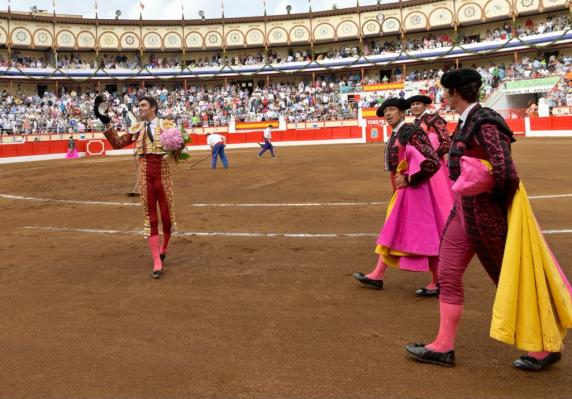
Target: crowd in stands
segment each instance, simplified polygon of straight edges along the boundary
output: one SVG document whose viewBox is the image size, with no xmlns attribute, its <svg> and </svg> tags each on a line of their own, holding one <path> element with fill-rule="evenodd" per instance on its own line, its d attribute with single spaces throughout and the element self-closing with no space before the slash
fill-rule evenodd
<svg viewBox="0 0 572 399">
<path fill-rule="evenodd" d="M 274 83 L 267 87 L 244 88 L 235 84 L 215 86 L 195 86 L 168 90 L 164 87 L 137 88 L 129 87 L 118 93 L 107 93 L 115 111 L 114 122 L 124 129 L 131 124 L 131 113 L 137 115 L 137 98 L 147 94 L 155 96 L 160 104 L 161 115 L 187 127 L 227 126 L 231 120 L 237 122 L 257 122 L 278 119 L 282 116 L 287 122 L 310 122 L 332 120 L 355 119 L 359 108 L 378 106 L 386 97 L 410 95 L 412 90 L 424 91 L 434 99 L 434 110 L 448 111 L 448 106 L 438 82 L 443 73 L 454 66 L 450 64 L 438 69 L 408 71 L 405 75 L 398 66 L 393 77 L 402 77 L 406 87 L 401 90 L 370 93 L 362 92 L 364 85 L 380 82 L 354 73 L 327 79 L 319 79 L 315 82 Z M 96 94 L 94 89 L 82 92 L 72 90 L 63 92 L 58 96 L 47 91 L 43 96 L 20 94 L 12 96 L 5 91 L 1 94 L 0 113 L 0 131 L 5 132 L 26 133 L 84 131 L 96 130 L 101 128 L 92 113 L 91 105 Z M 563 55 L 559 56 L 552 55 L 546 59 L 541 57 L 534 58 L 524 57 L 517 63 L 482 66 L 472 65 L 483 77 L 482 99 L 486 98 L 493 90 L 509 80 L 541 77 L 553 75 L 564 76 L 572 71 L 572 56 Z M 567 105 L 572 107 L 572 90 L 568 82 L 563 81 L 546 97 L 550 107 Z M 361 93 L 358 102 L 349 101 L 345 93 Z"/>
<path fill-rule="evenodd" d="M 153 69 L 166 69 L 186 67 L 221 67 L 227 65 L 231 67 L 270 64 L 274 65 L 295 62 L 304 62 L 330 60 L 364 56 L 370 56 L 407 51 L 427 50 L 452 46 L 455 42 L 464 45 L 486 41 L 506 40 L 512 38 L 572 29 L 571 17 L 567 13 L 557 15 L 548 15 L 545 20 L 536 24 L 529 18 L 521 24 L 516 25 L 506 22 L 493 29 L 488 29 L 482 34 L 469 34 L 458 31 L 456 40 L 449 33 L 430 34 L 417 38 L 393 39 L 365 41 L 363 47 L 358 45 L 336 47 L 323 50 L 319 47 L 302 49 L 289 49 L 286 54 L 271 49 L 243 54 L 223 53 L 192 58 L 192 53 L 184 61 L 180 55 L 162 56 L 153 53 L 144 61 L 139 54 L 133 56 L 104 54 L 99 60 L 82 58 L 77 54 L 66 54 L 54 57 L 50 55 L 52 59 L 27 56 L 22 56 L 15 52 L 11 57 L 0 56 L 0 67 L 14 66 L 21 68 L 51 68 L 55 66 L 64 69 L 138 69 L 142 68 Z"/>
<path fill-rule="evenodd" d="M 496 64 L 492 62 L 487 66 L 478 66 L 474 64 L 469 66 L 479 71 L 483 79 L 482 94 L 481 101 L 486 100 L 494 90 L 508 81 L 515 80 L 539 78 L 549 76 L 565 76 L 572 71 L 572 56 L 566 55 L 550 55 L 548 59 L 538 56 L 533 58 L 525 56 L 517 63 L 506 64 L 502 63 Z M 390 79 L 385 76 L 383 80 L 367 78 L 361 81 L 348 80 L 347 83 L 355 88 L 355 91 L 361 91 L 361 85 L 403 80 L 406 86 L 413 85 L 419 89 L 425 88 L 428 94 L 434 101 L 433 109 L 438 110 L 447 110 L 447 105 L 443 98 L 443 90 L 438 83 L 442 75 L 448 70 L 455 67 L 453 63 L 437 69 L 410 70 L 403 76 L 400 68 L 395 68 L 395 75 Z M 549 93 L 547 99 L 550 107 L 565 106 L 572 106 L 572 87 L 563 80 L 556 89 Z M 406 94 L 404 90 L 399 90 L 383 93 L 383 95 L 369 94 L 362 96 L 359 107 L 369 107 L 379 105 L 387 96 L 399 96 L 404 97 Z"/>
<path fill-rule="evenodd" d="M 276 83 L 267 88 L 242 89 L 237 85 L 210 87 L 192 87 L 185 89 L 148 88 L 142 89 L 127 88 L 123 93 L 107 93 L 114 108 L 114 122 L 122 128 L 130 126 L 132 115 L 137 115 L 137 98 L 147 94 L 154 96 L 159 100 L 161 116 L 173 120 L 188 127 L 227 126 L 232 118 L 237 122 L 257 122 L 269 120 L 278 120 L 281 115 L 288 122 L 312 122 L 330 120 L 357 119 L 357 104 L 342 100 L 339 94 L 339 84 L 319 80 L 312 83 Z M 0 130 L 4 132 L 29 134 L 34 133 L 79 132 L 96 130 L 102 128 L 92 114 L 91 105 L 96 94 L 95 91 L 84 93 L 73 91 L 57 96 L 53 93 L 47 92 L 42 96 L 21 94 L 13 96 L 5 91 L 1 94 L 0 117 Z"/>
<path fill-rule="evenodd" d="M 123 92 L 108 94 L 116 109 L 115 122 L 124 128 L 131 123 L 130 113 L 137 114 L 137 98 L 145 94 L 154 95 L 159 99 L 162 117 L 173 119 L 190 127 L 227 126 L 232 119 L 236 122 L 255 122 L 278 119 L 280 115 L 288 122 L 309 122 L 342 119 L 356 119 L 358 107 L 375 106 L 390 96 L 406 96 L 406 90 L 425 90 L 434 100 L 436 110 L 447 110 L 448 106 L 438 83 L 440 78 L 454 63 L 438 68 L 418 70 L 410 68 L 405 71 L 395 65 L 391 74 L 380 79 L 364 78 L 357 72 L 350 72 L 346 75 L 319 79 L 314 82 L 302 82 L 274 83 L 267 87 L 244 88 L 237 85 L 217 86 L 196 86 L 169 90 L 163 87 L 139 88 L 125 88 Z M 47 92 L 42 96 L 19 93 L 11 96 L 7 91 L 1 92 L 0 115 L 0 131 L 22 133 L 88 131 L 100 128 L 91 111 L 95 90 L 81 91 L 65 90 L 58 94 Z M 480 72 L 483 78 L 483 100 L 507 80 L 535 78 L 553 75 L 563 76 L 572 71 L 572 57 L 567 55 L 523 56 L 517 62 L 493 64 L 486 66 L 470 65 Z M 320 60 L 361 56 L 360 49 L 351 47 L 331 48 L 324 52 L 291 49 L 284 55 L 270 49 L 266 52 L 241 55 L 220 54 L 188 61 L 190 66 L 254 65 L 267 62 L 278 63 L 311 61 L 314 57 Z M 103 54 L 99 61 L 84 61 L 79 54 L 63 53 L 54 60 L 60 68 L 69 69 L 104 67 L 110 69 L 143 67 L 155 69 L 181 67 L 180 61 L 161 55 L 151 55 L 144 63 L 141 56 L 111 55 Z M 451 38 L 445 34 L 439 35 L 429 34 L 419 39 L 364 43 L 363 50 L 365 55 L 380 54 L 387 51 L 400 51 L 403 45 L 410 50 L 427 49 L 451 45 Z M 569 15 L 550 16 L 536 26 L 529 20 L 522 26 L 518 25 L 516 29 L 519 36 L 570 29 Z M 15 65 L 19 67 L 47 68 L 52 60 L 22 56 L 15 52 L 10 57 L 0 56 L 0 66 Z M 550 106 L 572 105 L 572 91 L 566 81 L 546 96 Z M 376 93 L 362 93 L 363 85 L 402 80 L 409 89 Z M 507 23 L 497 29 L 486 31 L 484 40 L 500 40 L 512 37 L 514 25 Z M 359 102 L 348 101 L 346 93 L 361 93 Z"/>
</svg>

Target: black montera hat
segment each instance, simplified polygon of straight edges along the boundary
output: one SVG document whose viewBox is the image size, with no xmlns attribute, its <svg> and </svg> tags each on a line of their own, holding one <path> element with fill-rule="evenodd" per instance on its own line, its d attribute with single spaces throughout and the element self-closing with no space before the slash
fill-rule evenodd
<svg viewBox="0 0 572 399">
<path fill-rule="evenodd" d="M 385 100 L 377 110 L 377 116 L 379 117 L 383 117 L 384 113 L 384 109 L 391 106 L 394 106 L 404 111 L 410 108 L 410 103 L 407 101 L 401 98 L 390 98 L 386 100 Z"/>
<path fill-rule="evenodd" d="M 408 98 L 407 100 L 409 104 L 411 104 L 415 102 L 420 102 L 425 104 L 428 105 L 432 103 L 432 99 L 428 96 L 424 95 L 415 95 L 413 96 Z"/>
<path fill-rule="evenodd" d="M 482 83 L 482 79 L 480 74 L 477 70 L 473 69 L 463 68 L 465 69 L 458 69 L 447 72 L 442 76 L 440 82 L 443 87 L 450 89 L 458 88 L 466 85 L 472 83 L 477 82 L 480 88 Z"/>
</svg>

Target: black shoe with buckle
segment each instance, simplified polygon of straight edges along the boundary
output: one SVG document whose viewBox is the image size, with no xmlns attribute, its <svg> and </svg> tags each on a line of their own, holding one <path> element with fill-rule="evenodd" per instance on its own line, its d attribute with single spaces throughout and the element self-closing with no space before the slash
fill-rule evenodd
<svg viewBox="0 0 572 399">
<path fill-rule="evenodd" d="M 560 361 L 562 357 L 560 351 L 551 353 L 543 359 L 537 359 L 533 357 L 529 356 L 523 356 L 513 362 L 513 366 L 521 370 L 528 371 L 532 371 L 537 372 L 543 370 Z"/>
<path fill-rule="evenodd" d="M 156 270 L 151 273 L 152 278 L 155 279 L 159 279 L 162 275 L 162 270 Z"/>
<path fill-rule="evenodd" d="M 421 297 L 438 297 L 440 292 L 439 287 L 433 288 L 435 289 L 430 289 L 426 287 L 425 287 L 418 289 L 415 293 L 416 296 Z"/>
<path fill-rule="evenodd" d="M 353 277 L 361 283 L 369 287 L 371 287 L 380 290 L 383 288 L 383 280 L 374 280 L 369 278 L 361 272 L 353 273 Z"/>
<path fill-rule="evenodd" d="M 422 362 L 441 366 L 446 367 L 453 367 L 455 364 L 455 353 L 453 350 L 446 352 L 438 352 L 430 350 L 426 348 L 425 344 L 419 343 L 412 344 L 407 344 L 405 347 L 405 351 L 416 360 Z"/>
</svg>

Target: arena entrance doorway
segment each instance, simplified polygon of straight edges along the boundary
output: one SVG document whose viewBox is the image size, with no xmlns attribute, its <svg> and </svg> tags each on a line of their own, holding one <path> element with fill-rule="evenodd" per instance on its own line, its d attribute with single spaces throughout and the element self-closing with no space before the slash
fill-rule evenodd
<svg viewBox="0 0 572 399">
<path fill-rule="evenodd" d="M 392 69 L 383 69 L 379 71 L 379 81 L 382 82 L 387 82 L 391 81 L 391 78 L 393 73 Z"/>
<path fill-rule="evenodd" d="M 254 91 L 255 87 L 254 81 L 252 79 L 248 80 L 242 80 L 230 82 L 234 85 L 238 85 L 239 86 L 241 90 L 248 90 L 248 91 L 250 95 Z"/>
<path fill-rule="evenodd" d="M 118 86 L 115 84 L 108 84 L 104 87 L 106 87 L 106 91 L 109 93 L 114 94 L 118 92 Z"/>
<path fill-rule="evenodd" d="M 43 98 L 45 93 L 48 89 L 48 86 L 46 85 L 37 85 L 37 93 L 40 98 Z"/>
</svg>

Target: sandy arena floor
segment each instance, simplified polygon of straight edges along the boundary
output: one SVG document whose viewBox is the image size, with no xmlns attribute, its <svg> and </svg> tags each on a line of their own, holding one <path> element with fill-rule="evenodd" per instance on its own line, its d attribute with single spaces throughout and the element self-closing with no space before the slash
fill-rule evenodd
<svg viewBox="0 0 572 399">
<path fill-rule="evenodd" d="M 567 347 L 564 360 L 547 373 L 525 374 L 509 366 L 520 353 L 487 337 L 495 289 L 476 260 L 466 275 L 467 306 L 458 337 L 457 368 L 447 369 L 416 363 L 404 355 L 403 344 L 413 341 L 431 341 L 438 328 L 438 302 L 434 299 L 417 299 L 412 293 L 426 282 L 428 276 L 389 270 L 382 292 L 362 288 L 350 277 L 353 271 L 370 271 L 377 259 L 372 250 L 391 194 L 388 178 L 383 169 L 383 147 L 379 145 L 332 146 L 278 148 L 278 159 L 257 159 L 255 149 L 228 151 L 232 169 L 211 171 L 207 161 L 192 169 L 182 164 L 175 171 L 179 236 L 172 241 L 164 277 L 158 281 L 150 279 L 151 262 L 145 241 L 137 233 L 143 226 L 138 200 L 126 197 L 134 182 L 134 162 L 129 156 L 0 165 L 0 283 L 0 398 L 96 398 L 313 398 L 570 398 L 572 383 L 572 352 Z M 534 199 L 533 205 L 543 229 L 554 231 L 547 238 L 568 275 L 572 277 L 572 175 L 569 170 L 572 140 L 521 140 L 514 147 L 517 166 L 531 196 L 550 196 Z M 236 235 L 198 236 L 190 233 L 246 233 Z M 288 235 L 307 232 L 305 238 Z M 300 203 L 327 204 L 301 207 Z M 239 206 L 217 206 L 213 204 L 243 204 Z"/>
</svg>

